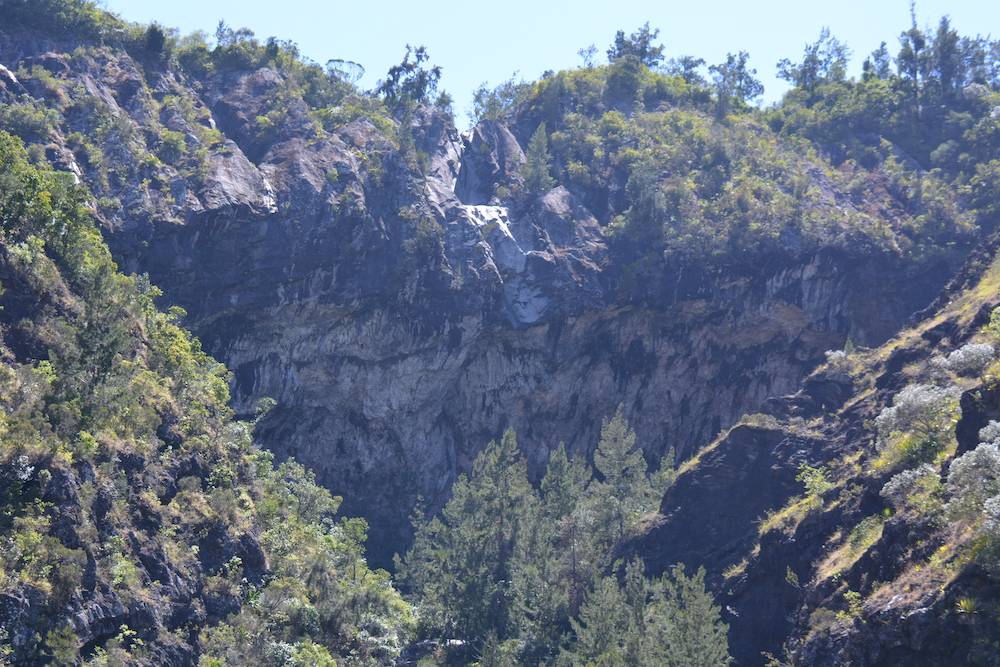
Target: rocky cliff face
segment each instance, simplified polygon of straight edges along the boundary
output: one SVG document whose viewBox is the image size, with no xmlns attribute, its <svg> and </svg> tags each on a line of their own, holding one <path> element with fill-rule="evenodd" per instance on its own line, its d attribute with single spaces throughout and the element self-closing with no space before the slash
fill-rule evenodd
<svg viewBox="0 0 1000 667">
<path fill-rule="evenodd" d="M 795 665 L 995 664 L 995 608 L 964 609 L 961 600 L 994 600 L 996 582 L 961 545 L 968 535 L 957 536 L 945 521 L 918 521 L 890 510 L 879 492 L 893 475 L 878 461 L 874 420 L 904 386 L 926 380 L 935 356 L 961 347 L 979 333 L 997 304 L 996 237 L 979 249 L 934 302 L 885 345 L 857 353 L 860 363 L 850 367 L 830 362 L 809 375 L 796 392 L 765 402 L 763 413 L 744 419 L 682 465 L 679 478 L 664 497 L 659 519 L 625 551 L 642 557 L 653 571 L 662 571 L 677 561 L 708 568 L 729 622 L 731 651 L 738 664 L 761 664 L 769 658 Z M 966 388 L 951 430 L 957 439 L 953 457 L 972 450 L 980 440 L 979 431 L 999 414 L 995 381 L 988 373 L 983 379 L 959 380 Z M 804 465 L 822 467 L 833 482 L 811 505 L 798 475 Z"/>
<path fill-rule="evenodd" d="M 769 397 L 792 392 L 829 350 L 850 338 L 865 345 L 879 345 L 931 299 L 948 275 L 946 263 L 915 264 L 871 249 L 788 250 L 751 263 L 734 256 L 725 267 L 676 259 L 657 277 L 656 299 L 635 299 L 622 287 L 627 261 L 608 239 L 607 223 L 582 205 L 583 197 L 561 186 L 530 202 L 495 197 L 497 186 L 514 183 L 525 153 L 514 131 L 488 120 L 461 136 L 444 113 L 425 109 L 389 131 L 364 116 L 322 131 L 300 95 L 289 93 L 288 76 L 276 67 L 220 68 L 202 77 L 117 49 L 50 42 L 27 33 L 0 37 L 0 62 L 8 68 L 3 99 L 13 103 L 37 102 L 61 109 L 59 118 L 41 144 L 54 163 L 81 176 L 99 196 L 109 244 L 126 272 L 147 272 L 211 352 L 233 371 L 234 407 L 247 414 L 264 395 L 279 402 L 259 430 L 269 448 L 315 469 L 321 482 L 346 498 L 345 510 L 371 519 L 373 558 L 382 563 L 405 544 L 407 511 L 419 494 L 438 504 L 484 443 L 513 426 L 532 463 L 539 466 L 559 441 L 582 453 L 594 444 L 600 423 L 620 402 L 648 454 L 657 459 L 672 449 L 682 461 L 744 414 L 758 411 Z M 416 158 L 400 148 L 399 131 L 411 135 Z M 259 120 L 278 109 L 282 118 L 272 127 Z M 87 157 L 90 143 L 98 145 L 102 158 Z M 183 144 L 173 156 L 167 137 Z"/>
</svg>

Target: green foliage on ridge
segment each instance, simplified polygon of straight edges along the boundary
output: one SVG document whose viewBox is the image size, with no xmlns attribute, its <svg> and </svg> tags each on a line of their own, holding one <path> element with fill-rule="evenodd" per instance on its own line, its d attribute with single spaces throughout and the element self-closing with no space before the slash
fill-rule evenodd
<svg viewBox="0 0 1000 667">
<path fill-rule="evenodd" d="M 252 445 L 252 423 L 234 421 L 228 402 L 228 375 L 177 322 L 182 312 L 161 313 L 153 301 L 160 293 L 143 278 L 120 274 L 87 211 L 87 196 L 64 175 L 31 166 L 19 140 L 0 131 L 0 273 L 4 281 L 0 307 L 0 593 L 29 601 L 38 614 L 26 630 L 15 615 L 3 618 L 1 658 L 73 663 L 84 642 L 89 643 L 88 664 L 120 664 L 124 659 L 156 663 L 158 652 L 177 642 L 197 645 L 200 628 L 165 615 L 185 587 L 203 610 L 203 664 L 246 664 L 281 650 L 347 664 L 387 664 L 399 653 L 411 623 L 409 607 L 394 591 L 386 573 L 368 570 L 364 560 L 365 522 L 334 518 L 340 501 L 316 485 L 314 476 L 292 462 L 274 468 L 271 457 Z M 69 609 L 90 603 L 97 591 L 121 604 L 126 617 L 146 620 L 108 636 L 78 637 Z"/>
</svg>

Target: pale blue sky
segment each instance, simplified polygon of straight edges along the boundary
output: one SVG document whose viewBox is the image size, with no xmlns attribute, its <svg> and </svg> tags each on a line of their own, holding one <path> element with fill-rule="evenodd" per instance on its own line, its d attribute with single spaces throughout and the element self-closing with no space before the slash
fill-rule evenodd
<svg viewBox="0 0 1000 667">
<path fill-rule="evenodd" d="M 854 68 L 885 39 L 894 54 L 899 33 L 909 25 L 909 0 L 759 0 L 729 1 L 628 0 L 582 1 L 502 0 L 485 3 L 435 0 L 387 2 L 372 0 L 105 0 L 106 7 L 131 21 L 156 21 L 188 32 L 200 29 L 212 35 L 219 18 L 234 27 L 249 27 L 261 38 L 272 35 L 297 42 L 303 54 L 319 63 L 338 57 L 358 61 L 368 70 L 361 84 L 370 87 L 401 59 L 406 43 L 426 45 L 434 63 L 444 67 L 442 86 L 454 96 L 457 110 L 466 110 L 473 90 L 482 82 L 498 83 L 517 71 L 525 78 L 534 79 L 545 70 L 578 66 L 577 50 L 594 43 L 602 57 L 617 28 L 630 32 L 646 21 L 659 28 L 669 56 L 691 54 L 718 63 L 728 51 L 748 50 L 765 86 L 765 102 L 777 100 L 786 86 L 774 76 L 776 62 L 783 57 L 798 58 L 806 41 L 813 41 L 824 25 L 854 50 Z M 920 25 L 935 25 L 942 14 L 948 14 L 961 34 L 1000 34 L 1000 2 L 985 0 L 920 0 L 916 7 Z"/>
</svg>

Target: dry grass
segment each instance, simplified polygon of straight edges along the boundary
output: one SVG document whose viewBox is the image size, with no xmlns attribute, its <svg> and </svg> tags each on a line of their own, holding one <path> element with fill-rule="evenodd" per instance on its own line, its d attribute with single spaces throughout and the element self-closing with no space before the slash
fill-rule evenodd
<svg viewBox="0 0 1000 667">
<path fill-rule="evenodd" d="M 852 567 L 869 548 L 881 539 L 884 526 L 881 517 L 873 516 L 859 523 L 841 543 L 822 560 L 816 571 L 816 577 L 818 581 L 828 579 Z M 842 534 L 838 531 L 834 541 L 839 540 Z"/>
<path fill-rule="evenodd" d="M 743 558 L 742 560 L 727 567 L 723 572 L 723 577 L 727 580 L 736 578 L 742 575 L 747 569 L 749 562 L 749 558 Z"/>
<path fill-rule="evenodd" d="M 975 555 L 974 532 L 969 526 L 953 524 L 946 527 L 943 544 L 925 561 L 911 563 L 894 581 L 882 584 L 869 595 L 865 605 L 877 608 L 913 608 L 919 606 L 926 606 L 933 599 L 945 591 Z"/>
<path fill-rule="evenodd" d="M 719 434 L 712 442 L 698 450 L 693 456 L 685 461 L 677 468 L 675 480 L 681 476 L 697 468 L 704 456 L 713 451 L 728 437 L 732 429 L 732 427 Z"/>
<path fill-rule="evenodd" d="M 769 532 L 780 529 L 786 534 L 792 534 L 801 522 L 812 513 L 823 510 L 823 500 L 816 496 L 798 496 L 793 498 L 781 509 L 768 513 L 760 522 L 758 526 L 758 534 L 762 536 Z"/>
</svg>

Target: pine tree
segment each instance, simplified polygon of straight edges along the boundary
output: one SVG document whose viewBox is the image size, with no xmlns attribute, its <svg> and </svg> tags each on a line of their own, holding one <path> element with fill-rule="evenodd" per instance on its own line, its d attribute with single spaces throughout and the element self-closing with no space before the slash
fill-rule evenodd
<svg viewBox="0 0 1000 667">
<path fill-rule="evenodd" d="M 555 182 L 551 175 L 551 157 L 548 147 L 548 141 L 545 124 L 541 123 L 530 138 L 526 154 L 526 160 L 522 172 L 525 190 L 530 194 L 536 196 L 546 193 L 554 187 Z"/>
<path fill-rule="evenodd" d="M 527 517 L 537 510 L 537 499 L 527 477 L 527 465 L 519 450 L 514 432 L 509 430 L 498 443 L 492 441 L 476 459 L 470 477 L 462 476 L 454 483 L 452 496 L 440 516 L 417 526 L 413 546 L 400 566 L 400 577 L 420 595 L 428 623 L 443 637 L 463 639 L 475 647 L 481 647 L 491 631 L 504 640 L 507 632 L 511 599 L 511 563 L 518 537 Z"/>
<path fill-rule="evenodd" d="M 585 493 L 592 479 L 591 472 L 582 460 L 568 458 L 564 442 L 550 455 L 545 477 L 540 487 L 544 511 L 547 518 L 553 521 L 559 521 L 571 514 L 579 501 Z"/>
<path fill-rule="evenodd" d="M 651 663 L 665 667 L 716 667 L 728 665 L 731 661 L 727 640 L 728 626 L 721 622 L 719 608 L 704 587 L 705 570 L 701 568 L 692 576 L 686 576 L 683 566 L 676 566 L 669 576 L 665 574 L 653 584 L 654 600 L 647 609 L 647 615 L 651 622 L 648 627 L 648 635 L 651 639 L 648 650 Z"/>
<path fill-rule="evenodd" d="M 654 581 L 644 577 L 641 560 L 628 563 L 620 586 L 615 575 L 600 580 L 572 623 L 576 638 L 560 656 L 560 664 L 578 666 L 599 664 L 626 667 L 724 667 L 730 663 L 727 641 L 728 628 L 720 619 L 720 610 L 704 587 L 704 569 L 689 578 L 681 565 Z"/>
<path fill-rule="evenodd" d="M 541 483 L 543 513 L 546 519 L 555 529 L 555 549 L 558 556 L 558 576 L 566 592 L 569 616 L 577 613 L 586 593 L 601 570 L 608 565 L 607 559 L 609 555 L 604 548 L 606 543 L 595 528 L 600 513 L 596 511 L 601 503 L 593 501 L 591 497 L 594 490 L 592 469 L 581 459 L 572 460 L 567 457 L 564 446 L 560 446 L 551 456 L 546 474 Z"/>
<path fill-rule="evenodd" d="M 501 642 L 495 632 L 490 632 L 486 637 L 477 662 L 472 663 L 470 667 L 517 667 L 519 663 L 517 657 L 516 641 Z"/>
<path fill-rule="evenodd" d="M 601 431 L 601 437 L 594 455 L 594 465 L 603 480 L 597 485 L 602 511 L 605 517 L 605 528 L 610 534 L 611 540 L 616 543 L 623 539 L 628 529 L 642 513 L 655 510 L 659 496 L 648 476 L 646 463 L 641 450 L 636 445 L 636 435 L 629 426 L 620 405 L 613 418 L 604 422 Z"/>
<path fill-rule="evenodd" d="M 521 658 L 527 664 L 539 664 L 545 662 L 560 643 L 562 634 L 568 630 L 570 597 L 565 578 L 561 570 L 561 555 L 558 543 L 558 526 L 549 521 L 540 507 L 536 506 L 532 512 L 523 518 L 511 566 L 511 576 L 513 599 L 511 606 L 511 625 L 517 629 L 517 635 L 522 644 Z"/>
<path fill-rule="evenodd" d="M 569 620 L 577 611 L 586 591 L 592 583 L 599 569 L 589 525 L 583 525 L 577 509 L 584 497 L 592 476 L 589 467 L 581 460 L 572 460 L 567 456 L 564 444 L 560 445 L 550 456 L 546 474 L 541 483 L 541 502 L 536 510 L 523 521 L 512 569 L 515 598 L 513 618 L 524 646 L 521 657 L 525 664 L 541 664 L 554 656 L 564 636 L 570 629 Z"/>
<path fill-rule="evenodd" d="M 624 596 L 614 577 L 607 577 L 600 580 L 580 610 L 578 619 L 572 622 L 575 638 L 572 645 L 561 657 L 561 663 L 568 665 L 588 665 L 595 664 L 613 666 L 626 666 L 623 648 L 623 643 L 629 627 L 629 619 Z"/>
</svg>

